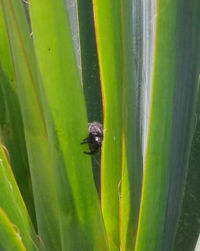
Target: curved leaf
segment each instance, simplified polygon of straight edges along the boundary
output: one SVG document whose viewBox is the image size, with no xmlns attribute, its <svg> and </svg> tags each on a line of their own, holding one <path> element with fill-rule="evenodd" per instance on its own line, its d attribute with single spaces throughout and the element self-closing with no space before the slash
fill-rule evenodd
<svg viewBox="0 0 200 251">
<path fill-rule="evenodd" d="M 9 250 L 10 251 L 25 251 L 26 249 L 23 244 L 20 236 L 17 232 L 13 224 L 12 224 L 7 216 L 4 211 L 0 208 L 0 249 L 5 251 Z"/>
<path fill-rule="evenodd" d="M 1 215 L 2 221 L 0 220 L 1 225 L 6 224 L 0 228 L 1 232 L 0 236 L 0 240 L 4 243 L 4 236 L 7 231 L 11 231 L 11 230 L 3 228 L 10 228 L 5 225 L 10 225 L 9 221 L 2 211 L 5 211 L 9 218 L 18 230 L 20 237 L 23 242 L 25 247 L 29 250 L 35 250 L 35 246 L 38 241 L 31 222 L 26 208 L 18 187 L 17 186 L 15 179 L 6 156 L 4 150 L 0 144 L 0 201 Z M 6 231 L 3 235 L 4 230 Z"/>
</svg>

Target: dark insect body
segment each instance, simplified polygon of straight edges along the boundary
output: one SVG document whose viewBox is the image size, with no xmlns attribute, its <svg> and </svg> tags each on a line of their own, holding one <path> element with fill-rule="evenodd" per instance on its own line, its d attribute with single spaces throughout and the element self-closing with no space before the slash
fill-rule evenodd
<svg viewBox="0 0 200 251">
<path fill-rule="evenodd" d="M 85 154 L 87 154 L 91 155 L 98 152 L 98 151 L 101 147 L 103 139 L 103 125 L 98 122 L 91 122 L 93 123 L 88 123 L 88 130 L 89 136 L 82 141 L 81 144 L 89 144 L 90 152 L 88 152 L 84 151 Z"/>
</svg>

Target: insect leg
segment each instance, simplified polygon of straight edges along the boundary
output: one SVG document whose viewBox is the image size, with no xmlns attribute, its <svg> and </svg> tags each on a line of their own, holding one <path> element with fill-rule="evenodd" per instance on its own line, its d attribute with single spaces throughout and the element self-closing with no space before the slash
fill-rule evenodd
<svg viewBox="0 0 200 251">
<path fill-rule="evenodd" d="M 81 143 L 82 144 L 87 144 L 91 142 L 90 138 L 88 137 L 84 139 L 83 140 Z"/>
<path fill-rule="evenodd" d="M 84 151 L 84 153 L 88 155 L 92 155 L 98 151 L 92 151 L 88 152 Z"/>
<path fill-rule="evenodd" d="M 92 155 L 92 152 L 88 152 L 84 151 L 83 153 L 87 154 L 88 155 Z"/>
</svg>

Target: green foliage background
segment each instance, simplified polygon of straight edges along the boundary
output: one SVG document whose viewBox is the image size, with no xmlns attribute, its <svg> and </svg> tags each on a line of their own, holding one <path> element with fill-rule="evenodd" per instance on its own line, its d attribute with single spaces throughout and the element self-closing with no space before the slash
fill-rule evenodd
<svg viewBox="0 0 200 251">
<path fill-rule="evenodd" d="M 32 0 L 28 2 L 17 0 L 0 0 L 0 175 L 0 250 L 86 250 L 187 251 L 198 250 L 199 222 L 199 159 L 200 153 L 199 130 L 199 100 L 200 10 L 200 2 L 196 0 L 154 0 L 148 1 L 142 0 L 65 0 Z M 80 145 L 81 141 L 88 136 L 87 122 L 98 121 L 104 123 L 104 139 L 101 152 L 91 157 L 82 153 L 89 150 L 87 145 Z"/>
</svg>

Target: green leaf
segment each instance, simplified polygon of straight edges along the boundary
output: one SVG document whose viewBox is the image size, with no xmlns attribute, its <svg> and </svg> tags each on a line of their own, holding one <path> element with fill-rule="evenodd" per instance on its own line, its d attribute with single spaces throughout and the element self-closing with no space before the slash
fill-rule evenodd
<svg viewBox="0 0 200 251">
<path fill-rule="evenodd" d="M 199 2 L 195 0 L 190 2 L 180 1 L 167 1 L 159 0 L 157 8 L 157 17 L 156 38 L 153 76 L 150 117 L 147 149 L 145 160 L 143 188 L 138 230 L 135 251 L 147 250 L 151 251 L 162 250 L 171 250 L 175 235 L 186 174 L 192 135 L 193 133 L 193 125 L 195 116 L 194 109 L 195 94 L 197 89 L 198 60 L 197 53 L 199 32 L 198 28 L 199 18 L 198 12 L 199 8 Z M 193 15 L 189 15 L 192 11 Z"/>
<path fill-rule="evenodd" d="M 176 38 L 177 38 L 176 42 L 178 45 L 176 63 L 176 88 L 174 94 L 173 125 L 173 132 L 171 141 L 170 158 L 170 170 L 167 205 L 165 220 L 163 243 L 163 249 L 167 251 L 171 249 L 174 241 L 181 209 L 186 177 L 188 172 L 189 156 L 190 155 L 192 139 L 194 132 L 196 97 L 198 90 L 199 64 L 199 56 L 197 52 L 199 49 L 199 45 L 200 31 L 199 27 L 200 19 L 200 2 L 197 0 L 193 0 L 189 2 L 185 1 L 178 2 L 177 9 L 177 17 Z"/>
<path fill-rule="evenodd" d="M 142 114 L 141 97 L 144 86 L 144 80 L 143 73 L 144 61 L 142 37 L 142 31 L 143 25 L 141 17 L 142 17 L 142 3 L 131 1 L 122 1 L 122 3 L 123 47 L 123 108 L 124 148 L 122 177 L 121 188 L 122 186 L 121 197 L 121 206 L 120 210 L 121 214 L 121 248 L 124 250 L 134 250 L 140 204 L 142 181 L 143 164 L 142 155 L 142 137 L 143 133 L 141 124 L 144 114 Z"/>
<path fill-rule="evenodd" d="M 38 241 L 31 222 L 26 208 L 18 187 L 15 180 L 10 166 L 3 148 L 0 144 L 0 209 L 1 207 L 0 214 L 0 219 L 1 217 L 0 223 L 2 224 L 0 228 L 1 233 L 0 234 L 0 246 L 6 244 L 5 239 L 7 234 L 12 236 L 13 232 L 11 224 L 7 218 L 8 216 L 16 228 L 19 235 L 25 246 L 28 250 L 35 250 L 34 246 L 35 247 Z M 10 243 L 16 242 L 16 240 Z M 9 248 L 4 250 L 10 250 Z M 8 215 L 6 217 L 5 213 Z"/>
<path fill-rule="evenodd" d="M 79 0 L 78 3 L 79 25 L 80 35 L 81 57 L 82 65 L 82 77 L 85 99 L 87 107 L 88 118 L 89 122 L 96 121 L 102 122 L 102 110 L 101 91 L 98 60 L 95 35 L 94 24 L 93 14 L 92 3 L 91 1 L 83 0 Z"/>
<path fill-rule="evenodd" d="M 121 168 L 122 124 L 122 57 L 121 20 L 121 4 L 119 0 L 115 1 L 110 1 L 94 0 L 93 2 L 97 42 L 97 47 L 99 59 L 100 71 L 102 86 L 103 103 L 104 113 L 104 137 L 102 153 L 101 176 L 101 198 L 102 210 L 108 238 L 109 249 L 118 251 L 120 243 L 120 231 L 119 194 L 119 190 L 121 175 Z"/>
<path fill-rule="evenodd" d="M 16 84 L 10 53 L 8 41 L 4 22 L 3 17 L 2 10 L 0 7 L 0 35 L 1 39 L 0 46 L 0 100 L 1 104 L 0 123 L 0 140 L 7 148 L 9 152 L 10 156 L 10 160 L 13 167 L 13 170 L 21 192 L 30 213 L 33 219 L 35 219 L 35 212 L 33 203 L 33 199 L 28 162 L 27 152 L 25 142 L 24 129 L 22 121 L 21 110 L 20 112 L 19 102 L 16 91 Z"/>
<path fill-rule="evenodd" d="M 73 0 L 65 0 L 65 2 L 67 10 L 69 17 L 69 22 L 70 26 L 71 34 L 72 39 L 75 53 L 77 63 L 79 72 L 81 76 L 82 65 L 81 62 L 81 58 L 80 41 L 79 27 L 78 22 L 79 22 L 77 13 L 78 11 L 77 2 Z"/>
<path fill-rule="evenodd" d="M 62 250 L 94 250 L 99 249 L 106 250 L 107 246 L 105 232 L 100 207 L 99 201 L 94 182 L 90 157 L 82 152 L 89 149 L 87 145 L 81 145 L 82 140 L 87 137 L 87 119 L 83 93 L 73 47 L 70 28 L 64 0 L 50 0 L 41 1 L 38 0 L 30 2 L 31 23 L 32 23 L 34 38 L 34 45 L 36 49 L 39 67 L 43 84 L 41 90 L 44 99 L 47 99 L 43 102 L 48 128 L 48 133 L 52 149 L 52 157 L 56 166 L 55 171 L 55 176 L 57 180 L 58 200 L 60 211 L 60 218 Z"/>
<path fill-rule="evenodd" d="M 38 71 L 31 38 L 28 29 L 25 16 L 21 2 L 12 0 L 4 1 L 2 0 L 1 2 L 9 39 L 14 67 L 18 94 L 24 123 L 26 143 L 28 152 L 29 161 L 34 197 L 39 235 L 47 250 L 55 250 L 55 248 L 61 249 L 57 205 L 57 199 L 55 187 L 55 181 L 49 148 L 45 122 L 43 113 L 37 91 L 38 85 Z"/>
<path fill-rule="evenodd" d="M 0 208 L 0 248 L 1 250 L 18 251 L 25 251 L 26 249 L 23 244 L 20 236 L 17 232 L 13 224 L 12 224 L 7 216 L 4 211 Z"/>
<path fill-rule="evenodd" d="M 78 7 L 79 26 L 80 36 L 81 57 L 82 67 L 82 79 L 86 105 L 87 109 L 88 121 L 90 122 L 97 121 L 102 123 L 103 117 L 103 113 L 102 100 L 100 80 L 99 69 L 99 65 L 98 61 L 96 43 L 94 25 L 94 19 L 93 14 L 92 1 L 82 0 L 77 1 Z M 100 152 L 92 156 L 92 161 L 93 171 L 97 189 L 100 195 L 100 161 L 101 163 L 100 156 Z"/>
<path fill-rule="evenodd" d="M 200 204 L 199 196 L 200 192 L 199 182 L 200 176 L 200 171 L 199 167 L 200 163 L 200 108 L 200 77 L 199 80 L 197 100 L 195 118 L 194 131 L 190 156 L 188 173 L 185 187 L 184 196 L 181 210 L 181 214 L 177 231 L 174 245 L 173 250 L 177 251 L 186 250 L 193 250 L 196 244 L 196 241 L 199 235 L 200 223 L 198 219 L 200 218 L 200 210 L 199 212 Z"/>
</svg>

